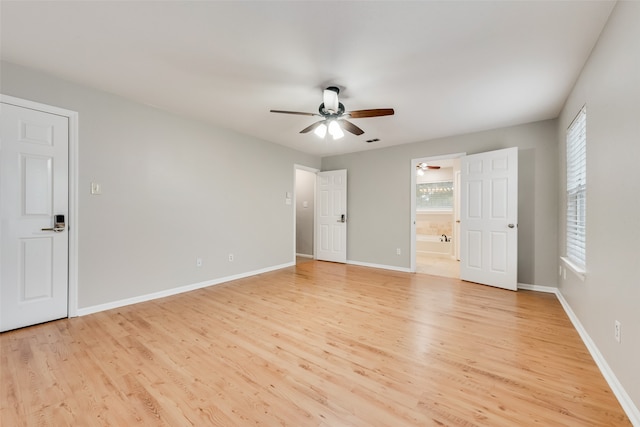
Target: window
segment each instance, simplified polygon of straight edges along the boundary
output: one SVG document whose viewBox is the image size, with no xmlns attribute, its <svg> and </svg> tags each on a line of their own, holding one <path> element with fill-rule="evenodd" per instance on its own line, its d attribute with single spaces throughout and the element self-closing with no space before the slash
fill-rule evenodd
<svg viewBox="0 0 640 427">
<path fill-rule="evenodd" d="M 566 151 L 566 169 L 567 173 L 566 180 L 566 259 L 580 270 L 584 271 L 586 262 L 586 105 L 580 111 L 567 130 Z"/>
</svg>

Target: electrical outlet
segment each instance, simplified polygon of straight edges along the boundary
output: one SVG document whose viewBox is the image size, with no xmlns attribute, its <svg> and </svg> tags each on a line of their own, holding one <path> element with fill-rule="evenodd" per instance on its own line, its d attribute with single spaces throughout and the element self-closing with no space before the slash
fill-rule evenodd
<svg viewBox="0 0 640 427">
<path fill-rule="evenodd" d="M 202 258 L 197 258 L 196 261 L 196 267 L 202 267 Z"/>
<path fill-rule="evenodd" d="M 566 269 L 567 268 L 563 267 L 563 279 L 566 280 Z"/>
<path fill-rule="evenodd" d="M 233 254 L 229 254 L 228 257 L 229 262 L 233 262 L 234 260 L 234 256 Z"/>
<path fill-rule="evenodd" d="M 91 189 L 90 193 L 93 195 L 98 195 L 102 194 L 102 189 L 101 184 L 95 182 L 91 182 Z"/>
<path fill-rule="evenodd" d="M 615 320 L 614 325 L 614 335 L 615 339 L 619 344 L 621 341 L 621 323 L 617 320 Z"/>
<path fill-rule="evenodd" d="M 562 266 L 559 266 L 559 276 L 562 276 Z"/>
<path fill-rule="evenodd" d="M 401 255 L 401 248 L 397 248 L 396 251 L 396 255 Z"/>
</svg>

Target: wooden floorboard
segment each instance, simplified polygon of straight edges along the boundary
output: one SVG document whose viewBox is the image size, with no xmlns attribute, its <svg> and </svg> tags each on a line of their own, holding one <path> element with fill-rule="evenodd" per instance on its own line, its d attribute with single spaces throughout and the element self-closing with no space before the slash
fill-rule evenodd
<svg viewBox="0 0 640 427">
<path fill-rule="evenodd" d="M 385 271 L 356 266 L 311 261 L 293 267 L 158 300 L 71 319 L 67 319 L 0 334 L 1 426 L 297 426 L 622 426 L 631 424 L 554 295 L 527 291 L 512 292 L 441 277 Z"/>
</svg>

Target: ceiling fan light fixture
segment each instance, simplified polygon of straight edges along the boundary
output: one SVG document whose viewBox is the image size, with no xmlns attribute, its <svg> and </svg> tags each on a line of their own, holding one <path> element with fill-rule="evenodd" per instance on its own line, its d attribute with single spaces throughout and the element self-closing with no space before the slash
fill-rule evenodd
<svg viewBox="0 0 640 427">
<path fill-rule="evenodd" d="M 333 120 L 329 123 L 329 125 L 328 130 L 330 135 L 332 136 L 334 140 L 340 139 L 340 138 L 344 137 L 344 133 L 337 121 Z"/>
<path fill-rule="evenodd" d="M 428 164 L 424 162 L 421 162 L 416 165 L 417 175 L 422 176 L 424 175 L 425 170 L 429 169 L 428 168 Z"/>
<path fill-rule="evenodd" d="M 314 132 L 319 138 L 323 138 L 326 136 L 327 130 L 327 126 L 323 123 L 322 122 L 319 126 L 318 125 L 314 131 Z"/>
</svg>

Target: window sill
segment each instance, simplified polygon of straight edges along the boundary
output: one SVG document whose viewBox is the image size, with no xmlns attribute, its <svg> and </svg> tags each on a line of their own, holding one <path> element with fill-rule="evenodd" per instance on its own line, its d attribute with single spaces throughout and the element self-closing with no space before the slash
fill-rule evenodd
<svg viewBox="0 0 640 427">
<path fill-rule="evenodd" d="M 569 269 L 570 270 L 583 282 L 586 278 L 586 270 L 583 268 L 579 267 L 571 261 L 566 257 L 560 257 L 560 258 Z"/>
</svg>

